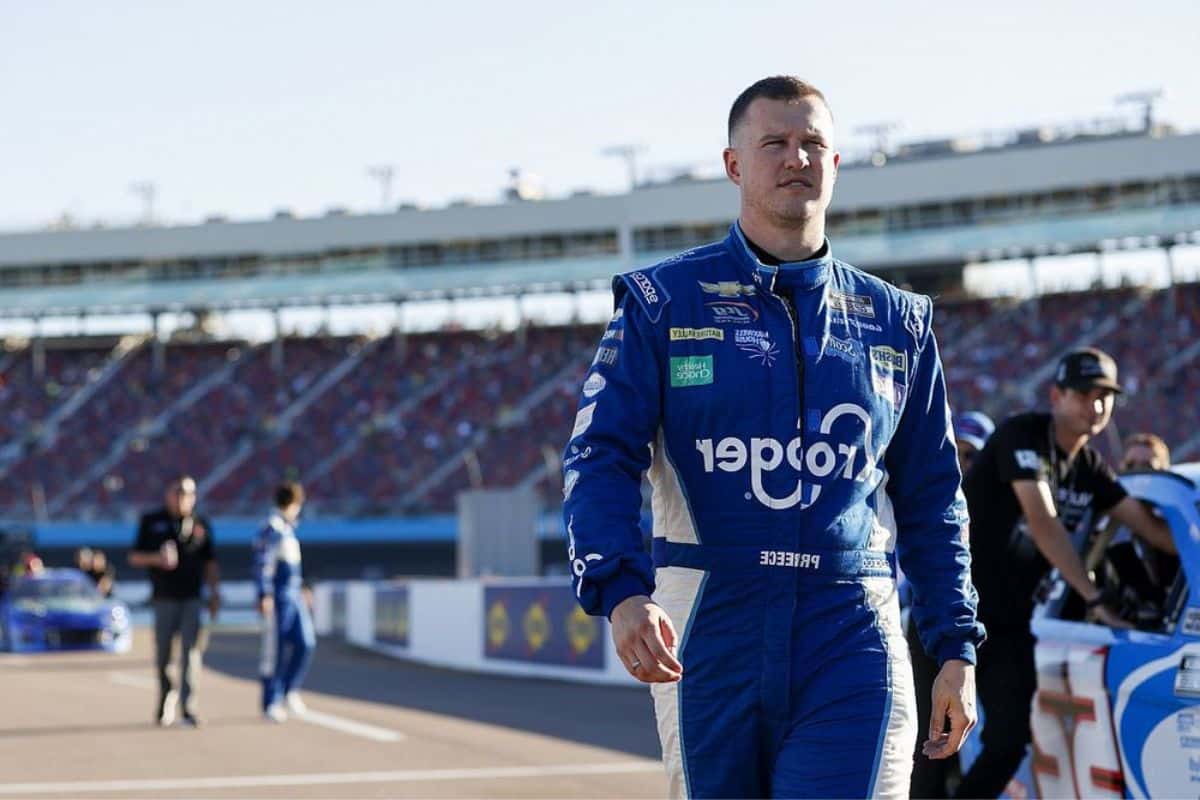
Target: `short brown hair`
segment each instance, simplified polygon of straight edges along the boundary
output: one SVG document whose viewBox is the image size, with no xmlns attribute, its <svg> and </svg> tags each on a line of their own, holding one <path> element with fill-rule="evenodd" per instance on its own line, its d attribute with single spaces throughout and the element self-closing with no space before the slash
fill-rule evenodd
<svg viewBox="0 0 1200 800">
<path fill-rule="evenodd" d="M 275 489 L 274 498 L 276 507 L 280 509 L 286 508 L 294 503 L 304 504 L 305 500 L 305 493 L 302 487 L 298 482 L 292 481 L 287 481 L 282 483 Z"/>
<path fill-rule="evenodd" d="M 1123 450 L 1127 452 L 1130 448 L 1137 446 L 1144 446 L 1149 448 L 1157 459 L 1163 461 L 1165 465 L 1169 466 L 1171 462 L 1169 447 L 1162 438 L 1151 432 L 1139 432 L 1127 436 L 1122 444 Z"/>
<path fill-rule="evenodd" d="M 828 107 L 828 103 L 821 91 L 811 84 L 795 76 L 778 75 L 761 79 L 744 90 L 736 99 L 731 108 L 728 119 L 728 137 L 731 145 L 735 130 L 744 117 L 750 104 L 756 99 L 761 98 L 792 101 L 811 96 L 819 98 Z"/>
</svg>

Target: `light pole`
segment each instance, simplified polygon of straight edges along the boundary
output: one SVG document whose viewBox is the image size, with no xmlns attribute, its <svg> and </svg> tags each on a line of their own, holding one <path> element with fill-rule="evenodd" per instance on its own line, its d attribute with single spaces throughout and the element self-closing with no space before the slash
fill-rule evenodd
<svg viewBox="0 0 1200 800">
<path fill-rule="evenodd" d="M 645 152 L 646 146 L 638 144 L 627 143 L 608 146 L 601 150 L 601 156 L 620 158 L 625 161 L 627 169 L 631 191 L 637 188 L 638 180 L 637 161 L 639 154 Z"/>
<path fill-rule="evenodd" d="M 367 175 L 380 182 L 381 188 L 381 210 L 386 211 L 390 210 L 391 204 L 391 192 L 392 184 L 395 174 L 395 168 L 391 165 L 375 165 L 367 168 Z"/>
<path fill-rule="evenodd" d="M 151 181 L 135 181 L 130 186 L 130 191 L 135 194 L 141 199 L 143 207 L 143 213 L 141 224 L 145 226 L 149 226 L 154 224 L 154 209 L 157 191 L 156 185 Z"/>
</svg>

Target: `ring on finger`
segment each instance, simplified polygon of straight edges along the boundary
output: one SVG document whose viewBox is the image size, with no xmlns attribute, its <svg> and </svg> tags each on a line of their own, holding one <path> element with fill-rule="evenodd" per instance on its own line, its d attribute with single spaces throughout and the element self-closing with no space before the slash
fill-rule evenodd
<svg viewBox="0 0 1200 800">
<path fill-rule="evenodd" d="M 630 664 L 631 671 L 637 671 L 641 666 L 641 662 L 637 659 L 633 659 Z"/>
</svg>

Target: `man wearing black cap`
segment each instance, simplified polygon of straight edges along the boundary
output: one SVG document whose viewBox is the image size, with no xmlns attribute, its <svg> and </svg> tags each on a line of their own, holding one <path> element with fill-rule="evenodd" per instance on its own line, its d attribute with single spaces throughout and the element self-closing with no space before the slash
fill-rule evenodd
<svg viewBox="0 0 1200 800">
<path fill-rule="evenodd" d="M 1084 522 L 1108 512 L 1157 549 L 1174 552 L 1170 529 L 1124 491 L 1112 470 L 1086 442 L 1103 430 L 1111 418 L 1115 394 L 1121 392 L 1115 360 L 1101 350 L 1087 348 L 1069 352 L 1059 363 L 1050 392 L 1051 412 L 1026 412 L 1006 419 L 991 436 L 963 483 L 971 518 L 972 577 L 980 596 L 979 617 L 988 630 L 988 642 L 978 651 L 977 688 L 984 713 L 983 750 L 957 787 L 957 797 L 997 797 L 1019 765 L 1030 739 L 1030 707 L 1036 684 L 1033 637 L 1029 628 L 1037 585 L 1055 567 L 1069 586 L 1082 598 L 1092 620 L 1112 627 L 1129 627 L 1105 605 L 1100 591 L 1091 580 L 1070 536 Z"/>
</svg>

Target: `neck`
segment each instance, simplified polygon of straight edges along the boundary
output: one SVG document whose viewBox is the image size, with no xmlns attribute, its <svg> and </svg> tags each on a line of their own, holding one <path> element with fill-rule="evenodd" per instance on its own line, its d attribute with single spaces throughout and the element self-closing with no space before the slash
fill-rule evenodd
<svg viewBox="0 0 1200 800">
<path fill-rule="evenodd" d="M 743 233 L 757 245 L 769 253 L 785 262 L 794 262 L 808 260 L 823 247 L 825 239 L 825 229 L 823 216 L 796 222 L 794 227 L 784 227 L 765 220 L 751 209 L 743 207 L 739 220 Z"/>
<path fill-rule="evenodd" d="M 1087 442 L 1090 437 L 1086 434 L 1074 435 L 1065 430 L 1059 424 L 1052 423 L 1052 427 L 1055 441 L 1062 450 L 1067 453 L 1069 459 L 1074 457 L 1077 453 Z"/>
</svg>

